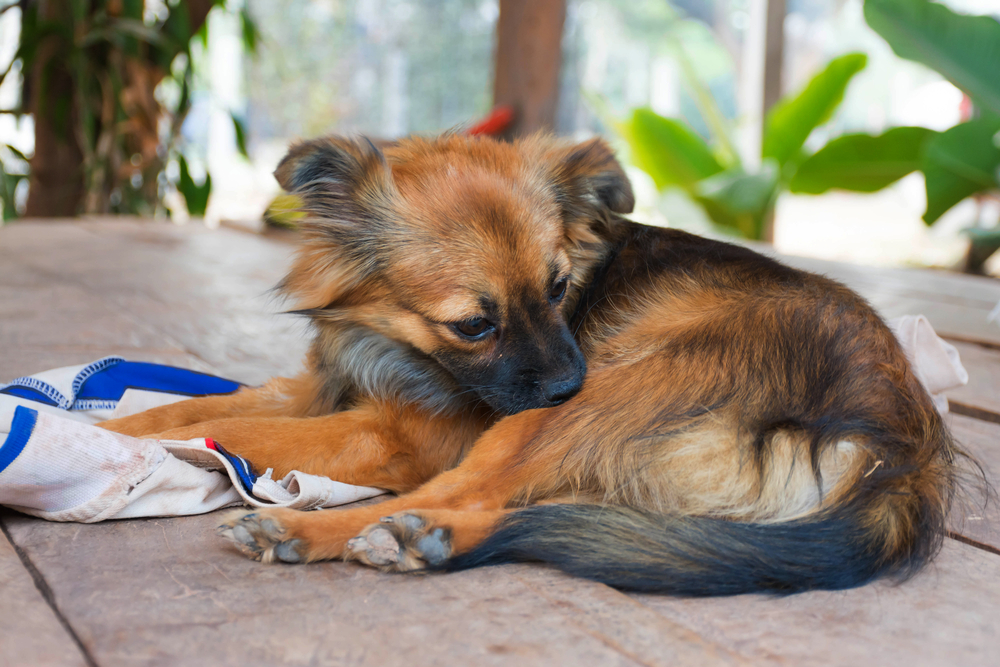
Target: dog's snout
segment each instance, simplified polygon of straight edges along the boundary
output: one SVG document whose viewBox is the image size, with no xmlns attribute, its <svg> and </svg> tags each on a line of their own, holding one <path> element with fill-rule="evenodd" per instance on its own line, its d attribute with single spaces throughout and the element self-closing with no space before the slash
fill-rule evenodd
<svg viewBox="0 0 1000 667">
<path fill-rule="evenodd" d="M 581 389 L 583 382 L 583 376 L 575 376 L 568 379 L 562 379 L 546 383 L 542 388 L 542 393 L 545 399 L 552 405 L 559 405 L 565 402 L 577 394 Z"/>
</svg>

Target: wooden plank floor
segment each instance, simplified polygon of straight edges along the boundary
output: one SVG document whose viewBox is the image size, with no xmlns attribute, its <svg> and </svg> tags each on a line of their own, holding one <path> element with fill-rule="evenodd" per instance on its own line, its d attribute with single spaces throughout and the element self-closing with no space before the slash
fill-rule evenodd
<svg viewBox="0 0 1000 667">
<path fill-rule="evenodd" d="M 953 533 L 937 561 L 902 586 L 884 582 L 851 591 L 805 594 L 782 599 L 747 596 L 716 600 L 681 600 L 649 595 L 629 595 L 533 566 L 504 566 L 444 576 L 390 576 L 342 562 L 304 566 L 263 566 L 242 558 L 213 535 L 217 516 L 121 521 L 90 525 L 49 523 L 0 509 L 0 665 L 269 665 L 703 665 L 995 665 L 1000 651 L 1000 528 L 996 509 L 971 504 L 951 521 Z M 0 380 L 111 354 L 211 371 L 250 383 L 297 370 L 305 349 L 304 328 L 291 317 L 272 315 L 280 308 L 267 294 L 287 266 L 290 243 L 229 230 L 107 220 L 70 223 L 23 222 L 0 228 Z M 794 264 L 831 275 L 861 292 L 886 315 L 925 313 L 937 329 L 957 340 L 970 371 L 971 384 L 949 396 L 963 413 L 949 417 L 956 436 L 988 466 L 1000 471 L 1000 328 L 985 317 L 1000 298 L 1000 282 L 930 272 L 864 268 L 794 258 Z"/>
</svg>

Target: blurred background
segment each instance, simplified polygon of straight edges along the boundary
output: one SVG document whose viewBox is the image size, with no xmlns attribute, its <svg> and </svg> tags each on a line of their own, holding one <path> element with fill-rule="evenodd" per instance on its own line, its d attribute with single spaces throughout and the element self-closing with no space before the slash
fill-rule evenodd
<svg viewBox="0 0 1000 667">
<path fill-rule="evenodd" d="M 271 173 L 291 140 L 329 133 L 360 133 L 382 139 L 456 129 L 511 138 L 543 128 L 578 140 L 602 134 L 616 146 L 639 194 L 636 220 L 714 235 L 772 242 L 780 252 L 879 265 L 921 265 L 1000 275 L 1000 216 L 1000 0 L 534 0 L 46 0 L 0 0 L 0 189 L 4 217 L 123 214 L 168 219 L 178 224 L 295 225 L 294 200 L 282 196 Z"/>
</svg>

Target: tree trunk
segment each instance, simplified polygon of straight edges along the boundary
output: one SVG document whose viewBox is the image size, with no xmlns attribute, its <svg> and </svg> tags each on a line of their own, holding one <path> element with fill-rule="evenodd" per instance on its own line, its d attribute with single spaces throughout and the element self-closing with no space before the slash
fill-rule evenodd
<svg viewBox="0 0 1000 667">
<path fill-rule="evenodd" d="M 35 129 L 35 143 L 34 154 L 30 161 L 29 191 L 25 214 L 29 217 L 65 217 L 77 215 L 83 207 L 85 194 L 84 167 L 84 152 L 79 143 L 76 107 L 78 100 L 73 76 L 62 56 L 65 52 L 57 36 L 49 36 L 40 44 L 31 71 L 26 73 L 25 106 L 33 114 Z M 70 3 L 78 0 L 38 0 L 39 20 L 72 24 Z M 192 35 L 203 25 L 209 12 L 216 4 L 215 0 L 187 0 Z M 154 89 L 159 81 L 158 77 L 148 82 Z"/>
<path fill-rule="evenodd" d="M 542 130 L 553 131 L 558 101 L 562 34 L 566 11 L 566 0 L 500 0 L 500 10 L 497 27 L 497 45 L 495 62 L 494 101 L 495 106 L 507 105 L 513 108 L 515 116 L 513 122 L 504 135 L 508 139 Z"/>
<path fill-rule="evenodd" d="M 29 192 L 25 215 L 31 217 L 62 217 L 75 215 L 79 210 L 84 191 L 83 170 L 83 155 L 76 137 L 74 111 L 75 86 L 66 62 L 57 56 L 61 52 L 58 35 L 46 37 L 39 46 L 32 69 L 26 74 L 30 79 L 30 85 L 26 87 L 31 99 L 25 101 L 34 118 L 35 134 L 34 154 L 30 161 Z M 48 21 L 65 19 L 70 10 L 67 0 L 39 0 L 39 20 Z"/>
</svg>

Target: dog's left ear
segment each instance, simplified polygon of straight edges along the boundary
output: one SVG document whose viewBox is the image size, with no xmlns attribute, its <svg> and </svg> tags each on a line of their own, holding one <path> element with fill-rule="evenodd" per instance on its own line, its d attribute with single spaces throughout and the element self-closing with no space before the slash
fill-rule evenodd
<svg viewBox="0 0 1000 667">
<path fill-rule="evenodd" d="M 553 177 L 560 201 L 567 215 L 573 216 L 580 204 L 604 208 L 615 213 L 628 214 L 634 209 L 635 199 L 631 185 L 624 171 L 606 142 L 598 137 L 587 142 L 559 150 L 553 156 Z"/>
</svg>

